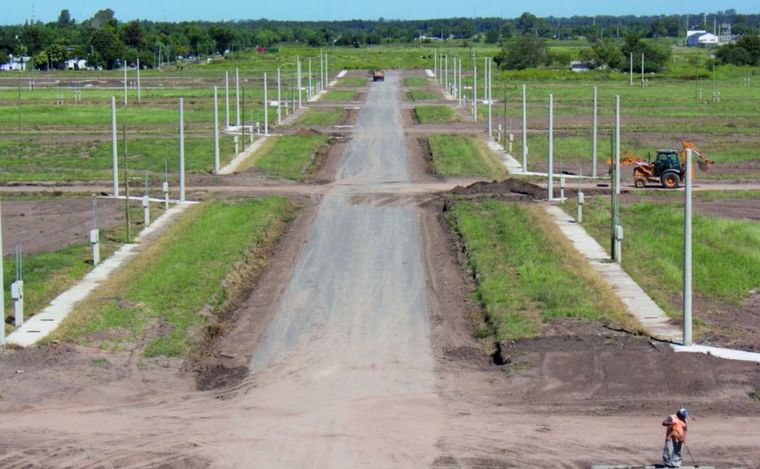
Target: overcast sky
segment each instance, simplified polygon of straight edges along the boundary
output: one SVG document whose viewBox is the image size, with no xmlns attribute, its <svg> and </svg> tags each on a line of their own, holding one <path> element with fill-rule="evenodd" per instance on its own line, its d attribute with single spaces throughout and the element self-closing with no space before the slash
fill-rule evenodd
<svg viewBox="0 0 760 469">
<path fill-rule="evenodd" d="M 89 18 L 99 9 L 112 8 L 118 20 L 145 19 L 161 21 L 204 20 L 210 21 L 266 18 L 282 20 L 367 19 L 419 19 L 480 16 L 513 18 L 525 11 L 541 16 L 606 15 L 636 14 L 641 15 L 671 14 L 708 12 L 733 8 L 741 13 L 760 13 L 760 0 L 731 0 L 726 3 L 701 0 L 639 0 L 635 1 L 605 0 L 534 0 L 530 1 L 456 0 L 278 0 L 227 0 L 220 2 L 187 0 L 0 0 L 0 24 L 20 24 L 33 17 L 46 23 L 55 20 L 62 9 L 68 9 L 77 21 Z"/>
</svg>

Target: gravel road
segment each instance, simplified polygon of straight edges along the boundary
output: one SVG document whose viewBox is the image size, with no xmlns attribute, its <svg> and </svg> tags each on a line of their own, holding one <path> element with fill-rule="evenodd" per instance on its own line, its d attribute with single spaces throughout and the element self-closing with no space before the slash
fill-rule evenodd
<svg viewBox="0 0 760 469">
<path fill-rule="evenodd" d="M 257 388 L 242 400 L 232 428 L 236 429 L 233 441 L 256 435 L 246 451 L 237 446 L 228 462 L 232 465 L 244 463 L 262 467 L 283 466 L 352 467 L 363 464 L 426 464 L 432 461 L 441 418 L 435 390 L 434 359 L 432 352 L 417 207 L 401 199 L 389 202 L 359 195 L 383 184 L 410 181 L 398 102 L 398 77 L 390 72 L 385 82 L 374 84 L 355 126 L 353 139 L 338 163 L 336 186 L 323 199 L 278 310 L 253 357 L 250 368 Z"/>
</svg>

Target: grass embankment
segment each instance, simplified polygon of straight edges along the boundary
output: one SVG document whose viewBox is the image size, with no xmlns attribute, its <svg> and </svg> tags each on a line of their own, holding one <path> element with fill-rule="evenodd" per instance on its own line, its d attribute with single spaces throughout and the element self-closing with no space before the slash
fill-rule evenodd
<svg viewBox="0 0 760 469">
<path fill-rule="evenodd" d="M 352 101 L 356 99 L 357 92 L 351 90 L 329 90 L 321 99 L 324 101 Z"/>
<path fill-rule="evenodd" d="M 309 109 L 296 121 L 296 125 L 303 126 L 331 126 L 337 124 L 341 119 L 344 114 L 344 110 L 340 109 L 331 109 L 323 110 Z"/>
<path fill-rule="evenodd" d="M 24 316 L 26 321 L 42 310 L 57 296 L 71 287 L 92 270 L 92 248 L 84 234 L 81 242 L 50 252 L 42 252 L 24 255 L 22 260 L 24 288 Z M 101 245 L 101 259 L 106 259 L 126 241 L 126 226 L 121 226 L 108 230 L 101 230 L 100 237 Z M 133 238 L 143 227 L 143 212 L 138 202 L 133 202 L 130 208 L 130 216 L 131 234 Z M 4 285 L 6 293 L 10 291 L 10 286 L 15 280 L 15 257 L 11 255 L 3 260 Z M 151 220 L 154 220 L 163 213 L 162 205 L 158 204 L 151 204 Z M 7 293 L 5 299 L 6 316 L 13 316 L 13 301 Z M 8 331 L 15 329 L 12 325 L 5 324 Z"/>
<path fill-rule="evenodd" d="M 680 318 L 682 294 L 683 216 L 683 204 L 678 202 L 639 202 L 621 207 L 621 217 L 625 233 L 623 244 L 622 266 L 647 293 L 673 318 Z M 693 290 L 696 295 L 731 304 L 738 305 L 760 286 L 760 224 L 750 221 L 729 219 L 693 214 Z M 589 200 L 584 206 L 584 227 L 605 249 L 609 249 L 609 232 L 610 226 L 609 199 L 597 197 Z M 571 215 L 575 213 L 575 203 L 570 203 L 565 206 Z"/>
<path fill-rule="evenodd" d="M 294 180 L 301 180 L 315 168 L 315 156 L 322 146 L 327 144 L 329 137 L 323 135 L 293 136 L 274 137 L 258 150 L 256 155 L 250 160 L 249 167 L 260 169 L 271 176 Z"/>
<path fill-rule="evenodd" d="M 443 105 L 427 105 L 425 106 L 416 106 L 413 111 L 415 119 L 421 124 L 454 122 L 458 119 L 454 111 L 451 107 Z"/>
<path fill-rule="evenodd" d="M 432 161 L 435 173 L 446 176 L 461 176 L 484 177 L 497 179 L 505 177 L 507 173 L 505 169 L 480 140 L 475 137 L 471 137 L 452 135 L 431 135 L 428 140 L 432 154 Z"/>
<path fill-rule="evenodd" d="M 425 87 L 430 86 L 431 83 L 429 79 L 424 77 L 409 77 L 404 79 L 404 87 Z"/>
<path fill-rule="evenodd" d="M 37 141 L 32 142 L 20 140 L 0 140 L 0 151 L 3 155 L 0 171 L 0 183 L 42 181 L 76 181 L 107 180 L 111 178 L 112 152 L 112 142 L 64 142 L 59 144 L 52 141 L 41 142 Z M 170 172 L 176 172 L 178 167 L 178 140 L 174 138 L 140 138 L 127 141 L 128 156 L 130 172 L 141 176 L 145 170 L 163 174 L 166 161 Z M 190 137 L 185 139 L 185 166 L 187 172 L 210 172 L 213 168 L 213 138 Z M 233 137 L 226 136 L 220 138 L 220 158 L 222 166 L 234 157 Z M 120 169 L 123 168 L 124 146 L 119 140 L 118 148 Z"/>
<path fill-rule="evenodd" d="M 146 356 L 177 356 L 186 353 L 200 337 L 209 315 L 222 309 L 229 298 L 226 284 L 242 281 L 234 278 L 239 261 L 256 262 L 257 251 L 278 238 L 291 214 L 289 202 L 284 197 L 270 197 L 263 199 L 249 199 L 221 202 L 209 202 L 190 208 L 187 213 L 127 266 L 99 288 L 98 292 L 79 307 L 62 325 L 53 337 L 79 343 L 97 342 L 104 347 L 119 347 L 143 343 Z"/>
<path fill-rule="evenodd" d="M 408 99 L 415 101 L 433 101 L 438 100 L 443 98 L 439 93 L 435 91 L 419 90 L 412 90 L 407 93 Z"/>
<path fill-rule="evenodd" d="M 614 322 L 635 330 L 638 326 L 605 282 L 574 249 L 539 205 L 513 204 L 495 201 L 478 202 L 456 202 L 450 213 L 450 222 L 461 235 L 469 255 L 469 265 L 477 273 L 477 296 L 484 308 L 490 330 L 479 330 L 477 334 L 483 336 L 492 331 L 500 341 L 539 335 L 542 322 L 561 317 L 569 317 Z"/>
</svg>

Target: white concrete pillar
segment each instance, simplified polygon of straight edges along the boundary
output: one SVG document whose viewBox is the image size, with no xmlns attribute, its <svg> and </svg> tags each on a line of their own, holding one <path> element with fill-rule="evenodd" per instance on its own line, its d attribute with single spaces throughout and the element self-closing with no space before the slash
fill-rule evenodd
<svg viewBox="0 0 760 469">
<path fill-rule="evenodd" d="M 179 195 L 180 203 L 185 203 L 185 166 L 184 143 L 184 121 L 183 98 L 179 98 L 179 190 L 180 194 Z"/>
<path fill-rule="evenodd" d="M 136 84 L 137 90 L 137 99 L 138 103 L 141 103 L 141 90 L 140 69 L 140 62 L 139 57 L 136 62 L 136 74 L 137 80 Z"/>
<path fill-rule="evenodd" d="M 527 139 L 528 136 L 527 131 L 527 91 L 526 84 L 522 84 L 522 89 L 522 155 L 522 162 L 523 172 L 528 172 L 527 165 L 528 146 Z"/>
<path fill-rule="evenodd" d="M 298 95 L 297 93 L 298 99 L 298 108 L 301 109 L 302 107 L 302 86 L 301 65 L 300 58 L 301 57 L 297 56 L 296 67 L 297 76 L 297 80 Z"/>
<path fill-rule="evenodd" d="M 5 319 L 4 298 L 4 285 L 0 283 L 0 318 L 4 318 L 0 323 L 0 348 L 3 348 L 5 344 L 5 324 L 4 317 Z M 2 240 L 2 211 L 0 206 L 0 261 L 3 257 Z M 0 262 L 0 279 L 4 278 L 3 266 L 3 262 Z"/>
<path fill-rule="evenodd" d="M 124 102 L 124 106 L 128 106 L 128 81 L 127 68 L 127 64 L 126 60 L 123 60 L 124 76 L 123 80 Z"/>
<path fill-rule="evenodd" d="M 477 123 L 477 66 L 473 65 L 473 107 L 472 111 L 473 115 L 473 120 Z"/>
<path fill-rule="evenodd" d="M 225 131 L 228 132 L 230 124 L 230 110 L 229 87 L 229 72 L 226 71 L 225 74 Z"/>
<path fill-rule="evenodd" d="M 268 130 L 268 109 L 269 105 L 268 100 L 268 92 L 267 75 L 268 74 L 264 73 L 263 83 L 264 95 L 264 135 L 267 136 L 269 135 Z"/>
<path fill-rule="evenodd" d="M 218 174 L 220 167 L 220 158 L 219 135 L 218 108 L 218 87 L 214 86 L 213 96 L 213 100 L 214 138 L 214 174 Z"/>
<path fill-rule="evenodd" d="M 240 69 L 236 68 L 236 126 L 238 127 L 238 131 L 240 130 L 241 122 L 240 96 L 239 83 L 239 70 Z"/>
<path fill-rule="evenodd" d="M 112 97 L 111 101 L 112 141 L 112 192 L 114 197 L 119 197 L 118 165 L 118 156 L 117 133 L 116 110 L 115 97 Z"/>
<path fill-rule="evenodd" d="M 547 188 L 547 196 L 548 200 L 553 200 L 553 94 L 549 94 L 548 115 L 548 140 L 547 144 L 548 148 L 547 175 L 548 175 Z"/>
<path fill-rule="evenodd" d="M 598 99 L 597 88 L 596 85 L 593 89 L 593 96 L 592 119 L 592 178 L 597 178 L 597 139 L 598 137 L 597 133 L 598 123 L 597 125 L 598 117 Z"/>
<path fill-rule="evenodd" d="M 691 346 L 693 341 L 692 334 L 692 172 L 693 168 L 692 153 L 692 149 L 686 149 L 686 156 L 685 188 L 684 211 L 684 247 L 683 270 L 683 345 L 687 346 Z"/>
</svg>

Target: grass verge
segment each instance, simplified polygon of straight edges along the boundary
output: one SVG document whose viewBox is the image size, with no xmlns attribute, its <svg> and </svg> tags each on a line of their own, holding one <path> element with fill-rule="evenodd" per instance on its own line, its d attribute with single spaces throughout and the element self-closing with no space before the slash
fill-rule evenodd
<svg viewBox="0 0 760 469">
<path fill-rule="evenodd" d="M 477 297 L 484 308 L 488 322 L 499 341 L 539 335 L 542 322 L 559 317 L 571 317 L 617 323 L 631 330 L 639 330 L 639 326 L 605 282 L 574 249 L 539 205 L 513 204 L 495 201 L 461 202 L 455 202 L 450 212 L 449 221 L 460 235 L 468 253 L 468 262 L 477 277 Z"/>
<path fill-rule="evenodd" d="M 432 101 L 441 99 L 441 95 L 435 91 L 413 90 L 407 93 L 408 99 L 415 101 Z"/>
<path fill-rule="evenodd" d="M 621 217 L 625 232 L 623 247 L 622 266 L 647 293 L 673 318 L 680 318 L 682 295 L 683 204 L 679 202 L 638 202 L 621 207 Z M 760 286 L 760 223 L 744 220 L 736 220 L 693 214 L 693 287 L 695 295 L 735 305 L 739 304 Z M 594 197 L 584 204 L 584 228 L 608 250 L 610 225 L 609 198 Z M 575 203 L 567 203 L 566 208 L 570 214 L 575 214 Z"/>
<path fill-rule="evenodd" d="M 270 197 L 263 199 L 245 199 L 222 202 L 209 202 L 190 208 L 178 223 L 171 227 L 127 266 L 102 285 L 96 294 L 75 310 L 52 337 L 79 343 L 97 342 L 104 348 L 143 344 L 146 356 L 176 356 L 184 354 L 199 340 L 210 315 L 224 306 L 228 298 L 226 283 L 238 264 L 246 261 L 246 253 L 251 249 L 254 256 L 259 245 L 282 232 L 293 210 L 285 197 Z"/>
<path fill-rule="evenodd" d="M 366 86 L 368 83 L 368 78 L 362 77 L 343 77 L 338 82 L 338 86 L 357 87 Z"/>
<path fill-rule="evenodd" d="M 305 136 L 287 135 L 274 138 L 260 148 L 251 160 L 250 166 L 261 170 L 272 176 L 294 180 L 301 180 L 312 171 L 315 165 L 315 156 L 322 146 L 328 145 L 329 137 L 322 135 L 311 135 Z"/>
<path fill-rule="evenodd" d="M 497 179 L 507 176 L 506 170 L 477 138 L 454 135 L 432 135 L 428 139 L 432 155 L 432 162 L 436 173 L 446 176 L 462 176 L 485 177 Z"/>
<path fill-rule="evenodd" d="M 344 112 L 342 109 L 335 109 L 323 110 L 309 109 L 297 120 L 296 125 L 307 126 L 331 126 L 337 124 L 343 116 Z"/>
<path fill-rule="evenodd" d="M 329 90 L 322 98 L 322 100 L 327 101 L 351 101 L 355 100 L 357 93 L 352 90 Z"/>
<path fill-rule="evenodd" d="M 404 79 L 404 87 L 423 87 L 430 86 L 430 82 L 427 78 L 421 77 L 409 77 Z"/>
<path fill-rule="evenodd" d="M 457 120 L 455 112 L 451 107 L 443 105 L 431 105 L 427 106 L 416 106 L 413 111 L 415 120 L 421 124 L 453 122 Z"/>
</svg>

